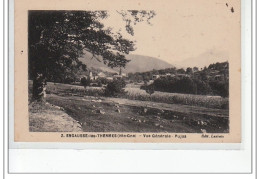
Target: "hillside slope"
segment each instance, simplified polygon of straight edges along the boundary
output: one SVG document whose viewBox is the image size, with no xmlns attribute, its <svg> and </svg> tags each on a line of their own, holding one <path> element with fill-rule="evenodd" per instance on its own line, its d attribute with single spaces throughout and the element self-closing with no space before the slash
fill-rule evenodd
<svg viewBox="0 0 260 179">
<path fill-rule="evenodd" d="M 140 55 L 136 55 L 130 54 L 132 55 L 126 55 L 126 58 L 130 60 L 131 60 L 127 65 L 126 63 L 126 68 L 121 70 L 125 73 L 133 72 L 131 73 L 140 72 L 150 71 L 154 69 L 158 70 L 161 69 L 170 68 L 174 66 L 164 61 L 157 58 Z M 102 71 L 113 72 L 117 72 L 120 70 L 117 68 L 111 69 L 113 68 L 107 67 L 104 63 L 103 65 L 102 58 L 103 57 L 99 57 L 99 58 L 101 61 L 101 62 L 93 58 L 94 59 L 91 59 L 92 57 L 91 53 L 87 52 L 85 52 L 85 54 L 80 60 L 87 65 L 88 68 L 92 68 L 91 67 L 102 70 Z"/>
</svg>

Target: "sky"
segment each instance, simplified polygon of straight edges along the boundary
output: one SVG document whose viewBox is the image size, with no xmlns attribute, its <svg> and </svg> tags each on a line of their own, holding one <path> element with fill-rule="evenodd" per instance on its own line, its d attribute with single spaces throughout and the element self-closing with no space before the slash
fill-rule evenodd
<svg viewBox="0 0 260 179">
<path fill-rule="evenodd" d="M 124 27 L 125 23 L 116 11 L 110 11 L 110 17 L 104 21 L 105 25 L 114 27 L 114 31 L 121 29 L 123 35 L 132 40 L 136 41 L 136 51 L 130 53 L 136 54 L 154 57 L 158 58 L 178 67 L 183 67 L 194 66 L 203 67 L 216 62 L 229 61 L 229 56 L 230 46 L 234 41 L 234 37 L 238 38 L 237 43 L 240 43 L 240 36 L 234 36 L 233 32 L 238 30 L 240 26 L 239 4 L 221 0 L 222 1 L 211 1 L 196 0 L 197 4 L 193 3 L 184 3 L 179 3 L 174 6 L 155 9 L 156 15 L 151 21 L 152 25 L 148 25 L 145 21 L 134 26 L 134 31 L 135 33 L 133 37 L 126 33 Z M 231 7 L 234 7 L 234 13 L 231 12 Z"/>
</svg>

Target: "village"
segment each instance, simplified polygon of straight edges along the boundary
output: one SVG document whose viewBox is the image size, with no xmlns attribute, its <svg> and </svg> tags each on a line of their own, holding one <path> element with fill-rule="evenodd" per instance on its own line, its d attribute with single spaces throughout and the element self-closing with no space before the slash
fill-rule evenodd
<svg viewBox="0 0 260 179">
<path fill-rule="evenodd" d="M 116 79 L 124 79 L 127 84 L 133 83 L 141 85 L 146 84 L 151 84 L 156 80 L 161 78 L 174 79 L 181 79 L 188 78 L 201 79 L 209 81 L 228 81 L 229 79 L 228 67 L 228 63 L 224 63 L 226 64 L 222 65 L 221 69 L 207 68 L 209 69 L 200 69 L 196 67 L 191 68 L 187 68 L 186 71 L 182 69 L 177 70 L 176 68 L 173 72 L 168 72 L 166 71 L 171 71 L 171 69 L 153 70 L 154 71 L 139 73 L 139 72 L 132 74 L 134 73 L 124 73 L 121 68 L 116 72 L 113 73 L 109 72 L 104 72 L 102 71 L 96 72 L 96 70 L 87 70 L 87 71 L 84 75 L 80 75 L 80 79 L 85 78 L 90 80 L 91 81 L 90 86 L 96 87 L 99 86 L 98 81 L 101 79 L 106 80 L 106 82 L 115 80 Z M 72 84 L 80 85 L 80 80 L 77 81 Z"/>
</svg>

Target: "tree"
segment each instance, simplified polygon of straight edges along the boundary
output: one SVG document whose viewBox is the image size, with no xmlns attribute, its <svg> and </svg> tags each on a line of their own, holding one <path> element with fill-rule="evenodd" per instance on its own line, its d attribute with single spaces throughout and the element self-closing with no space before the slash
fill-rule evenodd
<svg viewBox="0 0 260 179">
<path fill-rule="evenodd" d="M 65 74 L 73 73 L 74 68 L 80 68 L 85 69 L 86 67 L 79 61 L 79 57 L 83 54 L 83 50 L 86 50 L 92 53 L 93 57 L 98 60 L 97 56 L 102 56 L 103 63 L 112 68 L 115 67 L 125 67 L 126 63 L 130 61 L 125 58 L 125 55 L 134 50 L 134 42 L 126 39 L 118 32 L 112 32 L 111 28 L 105 28 L 101 21 L 109 16 L 108 11 L 34 11 L 29 11 L 28 22 L 28 31 L 29 36 L 28 40 L 29 54 L 29 78 L 33 80 L 33 99 L 38 100 L 42 100 L 45 93 L 45 87 L 47 80 L 60 77 Z M 146 21 L 150 24 L 149 20 L 155 15 L 154 11 L 121 11 L 117 13 L 122 14 L 122 20 L 126 22 L 126 31 L 133 36 L 134 33 L 133 26 L 138 22 Z"/>
<path fill-rule="evenodd" d="M 150 96 L 151 98 L 151 95 L 155 92 L 154 87 L 154 86 L 155 85 L 151 84 L 146 86 L 145 90 Z"/>
<path fill-rule="evenodd" d="M 186 74 L 192 74 L 193 73 L 193 69 L 189 67 L 186 69 Z"/>
<path fill-rule="evenodd" d="M 204 70 L 199 73 L 199 78 L 203 81 L 208 81 L 209 79 L 207 70 Z"/>
<path fill-rule="evenodd" d="M 81 79 L 81 83 L 84 87 L 86 90 L 86 86 L 89 86 L 90 84 L 90 79 L 85 77 L 82 77 Z"/>
<path fill-rule="evenodd" d="M 220 95 L 222 97 L 229 97 L 229 82 L 215 81 L 213 81 L 209 83 L 214 93 L 215 94 Z"/>
<path fill-rule="evenodd" d="M 108 96 L 113 96 L 117 97 L 116 96 L 125 94 L 125 90 L 124 89 L 126 85 L 125 81 L 122 79 L 115 79 L 115 80 L 108 82 L 108 83 L 105 89 L 105 95 Z"/>
<path fill-rule="evenodd" d="M 199 68 L 197 67 L 193 67 L 193 72 L 195 72 L 199 71 Z"/>
<path fill-rule="evenodd" d="M 179 70 L 178 68 L 177 73 L 181 74 L 185 74 L 185 70 L 182 68 L 180 69 Z"/>
<path fill-rule="evenodd" d="M 197 87 L 197 94 L 203 95 L 207 95 L 212 93 L 212 90 L 208 82 L 207 81 L 203 81 L 198 79 L 193 79 L 193 80 L 195 83 Z"/>
</svg>

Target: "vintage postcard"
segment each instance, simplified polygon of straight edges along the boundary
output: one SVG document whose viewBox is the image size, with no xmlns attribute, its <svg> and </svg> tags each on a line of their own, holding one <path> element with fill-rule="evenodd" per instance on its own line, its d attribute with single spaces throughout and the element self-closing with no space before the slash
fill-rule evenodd
<svg viewBox="0 0 260 179">
<path fill-rule="evenodd" d="M 241 5 L 239 0 L 130 0 L 73 0 L 20 0 L 15 2 L 14 16 L 15 70 L 15 99 L 14 142 L 106 142 L 139 143 L 241 143 Z"/>
</svg>

